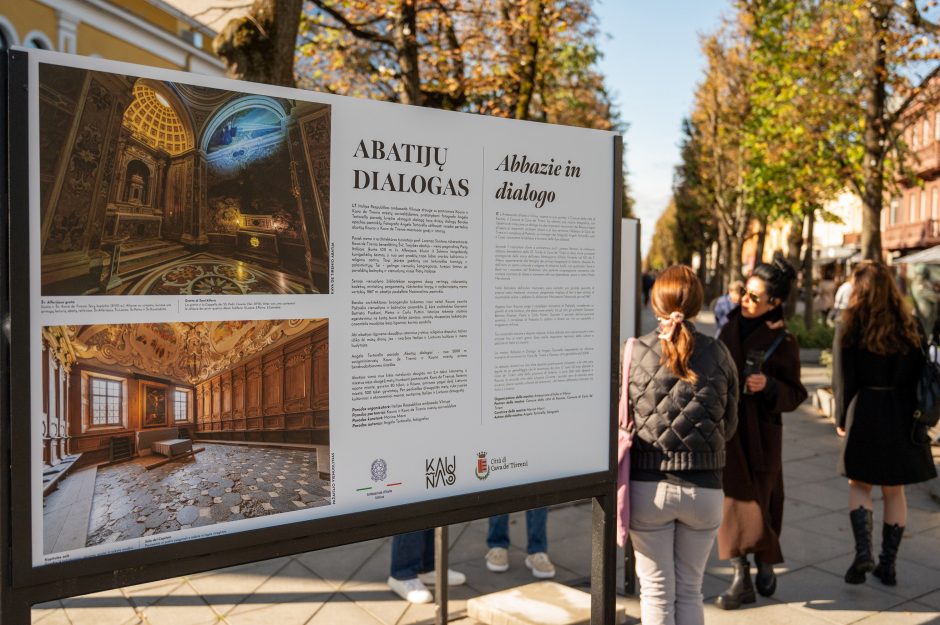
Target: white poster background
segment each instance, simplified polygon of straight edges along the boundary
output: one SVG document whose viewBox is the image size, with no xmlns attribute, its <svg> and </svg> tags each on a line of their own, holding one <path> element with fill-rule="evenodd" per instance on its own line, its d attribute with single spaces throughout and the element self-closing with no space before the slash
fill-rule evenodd
<svg viewBox="0 0 940 625">
<path fill-rule="evenodd" d="M 454 113 L 320 94 L 30 49 L 29 71 L 31 374 L 32 415 L 42 415 L 41 330 L 42 325 L 246 319 L 329 318 L 332 505 L 218 524 L 43 556 L 42 436 L 40 418 L 32 419 L 32 477 L 33 561 L 38 565 L 161 544 L 602 471 L 608 469 L 609 385 L 614 137 L 612 133 Z M 158 305 L 153 312 L 42 313 L 40 288 L 41 263 L 38 152 L 38 69 L 41 62 L 240 92 L 331 104 L 331 294 L 217 297 L 217 301 L 263 301 L 272 304 L 268 311 L 187 312 L 183 296 L 77 297 L 80 303 L 98 305 L 111 301 Z M 466 267 L 443 269 L 436 266 L 394 278 L 439 280 L 454 286 L 439 293 L 352 294 L 351 280 L 381 279 L 393 274 L 352 270 L 354 236 L 421 239 L 423 245 L 439 242 L 439 249 L 466 247 Z M 353 206 L 443 210 L 464 214 L 467 227 L 435 233 L 362 230 L 353 218 Z M 424 396 L 376 400 L 352 397 L 353 376 L 435 374 L 446 370 L 451 381 L 447 391 Z M 458 307 L 456 317 L 420 324 L 383 322 L 352 324 L 354 303 L 368 300 L 392 304 L 403 300 Z M 465 181 L 469 193 L 464 197 L 354 188 L 355 169 Z M 363 158 L 360 142 L 373 143 L 446 147 L 444 167 Z M 428 331 L 449 331 L 448 338 L 395 339 L 364 347 L 351 345 L 353 333 Z M 387 424 L 353 427 L 353 413 L 394 403 L 413 404 Z M 555 196 L 552 201 L 496 199 L 496 192 L 507 182 Z M 502 171 L 499 163 L 514 156 L 541 164 L 540 173 Z M 494 324 L 498 313 L 504 318 L 509 305 L 515 318 L 508 327 Z M 497 224 L 497 213 L 521 227 L 508 231 Z M 374 357 L 383 365 L 363 369 L 352 365 Z M 563 232 L 573 218 L 579 223 L 576 237 Z M 579 175 L 549 174 L 570 164 Z M 516 413 L 495 406 L 510 397 Z M 450 375 L 457 369 L 465 372 L 462 384 Z M 436 402 L 436 409 L 421 409 L 420 402 Z M 518 266 L 507 273 L 506 255 Z M 576 381 L 557 381 L 571 374 L 577 368 Z M 377 481 L 375 466 L 386 468 Z M 565 268 L 578 265 L 576 275 Z M 624 306 L 633 305 L 626 292 Z"/>
</svg>

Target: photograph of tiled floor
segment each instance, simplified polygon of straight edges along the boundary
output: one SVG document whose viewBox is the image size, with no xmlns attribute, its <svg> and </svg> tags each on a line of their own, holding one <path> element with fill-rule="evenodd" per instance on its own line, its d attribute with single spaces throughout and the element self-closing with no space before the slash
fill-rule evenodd
<svg viewBox="0 0 940 625">
<path fill-rule="evenodd" d="M 318 477 L 316 453 L 304 450 L 197 443 L 195 447 L 205 449 L 192 458 L 175 460 L 148 471 L 146 467 L 158 461 L 160 456 L 147 456 L 115 465 L 82 469 L 64 479 L 59 488 L 47 497 L 44 506 L 44 551 L 50 553 L 248 518 L 293 511 L 330 504 L 330 484 Z"/>
</svg>

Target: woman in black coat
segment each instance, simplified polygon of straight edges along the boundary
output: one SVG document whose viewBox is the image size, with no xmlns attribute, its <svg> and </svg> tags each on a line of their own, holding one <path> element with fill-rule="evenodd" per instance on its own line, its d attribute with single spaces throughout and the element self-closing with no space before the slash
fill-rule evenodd
<svg viewBox="0 0 940 625">
<path fill-rule="evenodd" d="M 924 363 L 923 334 L 910 308 L 903 299 L 887 267 L 879 263 L 864 260 L 853 272 L 853 289 L 849 305 L 843 314 L 833 347 L 833 385 L 835 394 L 837 431 L 844 439 L 838 471 L 849 479 L 849 505 L 856 552 L 855 558 L 845 575 L 845 582 L 852 584 L 862 584 L 869 571 L 887 585 L 896 586 L 895 560 L 906 522 L 907 508 L 903 485 L 929 480 L 937 475 L 930 451 L 926 428 L 913 419 L 916 402 L 915 386 Z M 884 521 L 882 533 L 882 549 L 877 567 L 872 556 L 872 485 L 881 485 L 884 502 Z"/>
<path fill-rule="evenodd" d="M 730 587 L 716 599 L 716 605 L 723 609 L 734 609 L 756 601 L 755 590 L 766 597 L 775 593 L 777 581 L 772 565 L 784 562 L 779 539 L 782 530 L 784 491 L 782 464 L 782 414 L 796 409 L 808 396 L 801 382 L 799 348 L 796 338 L 785 331 L 782 307 L 788 296 L 796 272 L 784 259 L 778 257 L 771 263 L 758 265 L 747 281 L 739 308 L 732 312 L 718 338 L 727 345 L 738 370 L 742 389 L 738 405 L 739 425 L 736 435 L 728 442 L 728 454 L 723 476 L 724 500 L 724 516 L 718 532 L 718 558 L 730 560 L 734 572 Z M 748 554 L 753 554 L 757 569 L 756 584 L 751 580 Z M 761 354 L 759 369 L 746 363 Z"/>
</svg>

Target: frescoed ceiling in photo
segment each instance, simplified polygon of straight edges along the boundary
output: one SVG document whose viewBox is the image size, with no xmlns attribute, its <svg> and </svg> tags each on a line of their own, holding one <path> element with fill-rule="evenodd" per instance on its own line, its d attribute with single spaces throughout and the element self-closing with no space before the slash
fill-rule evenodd
<svg viewBox="0 0 940 625">
<path fill-rule="evenodd" d="M 110 324 L 63 327 L 65 337 L 79 363 L 121 368 L 131 372 L 167 378 L 179 382 L 195 385 L 266 348 L 327 323 L 326 319 L 292 320 Z"/>
</svg>

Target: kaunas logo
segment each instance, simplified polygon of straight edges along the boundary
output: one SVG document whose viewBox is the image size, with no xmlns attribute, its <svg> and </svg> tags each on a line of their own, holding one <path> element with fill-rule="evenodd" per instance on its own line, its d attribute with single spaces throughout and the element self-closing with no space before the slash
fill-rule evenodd
<svg viewBox="0 0 940 625">
<path fill-rule="evenodd" d="M 485 480 L 490 474 L 490 470 L 487 461 L 487 451 L 480 451 L 477 455 L 477 459 L 475 473 L 476 477 L 481 480 Z"/>
<path fill-rule="evenodd" d="M 443 457 L 428 459 L 425 461 L 426 483 L 426 489 L 435 488 L 443 485 L 450 486 L 454 484 L 456 480 L 456 456 L 449 457 Z"/>
</svg>

